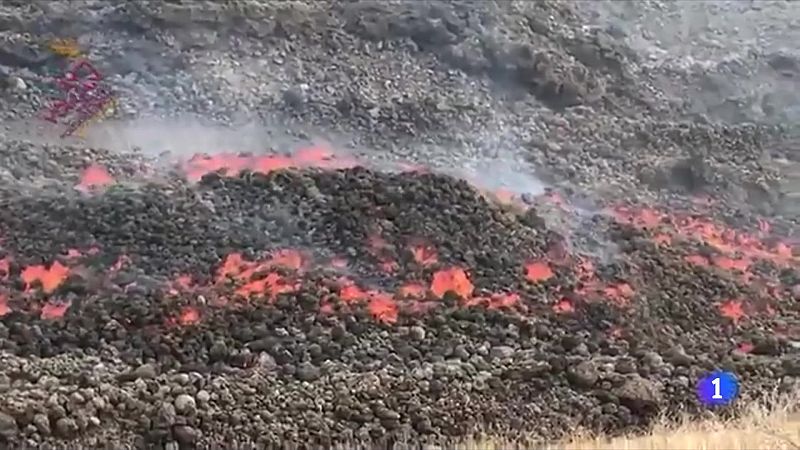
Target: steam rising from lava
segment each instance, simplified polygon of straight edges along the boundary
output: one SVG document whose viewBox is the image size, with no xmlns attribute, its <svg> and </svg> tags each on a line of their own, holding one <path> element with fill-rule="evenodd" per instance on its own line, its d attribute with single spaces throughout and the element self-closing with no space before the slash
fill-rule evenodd
<svg viewBox="0 0 800 450">
<path fill-rule="evenodd" d="M 183 160 L 187 160 L 199 154 L 214 155 L 220 153 L 243 153 L 262 154 L 270 148 L 295 148 L 298 144 L 298 139 L 280 131 L 279 128 L 253 122 L 247 122 L 226 126 L 210 123 L 192 115 L 183 115 L 170 118 L 141 118 L 121 121 L 106 121 L 95 126 L 86 134 L 86 141 L 89 145 L 122 153 L 137 152 L 149 158 L 159 158 L 163 164 L 171 164 Z"/>
<path fill-rule="evenodd" d="M 768 239 L 769 225 L 764 222 L 758 235 L 744 234 L 698 216 L 683 216 L 642 206 L 581 207 L 534 175 L 535 169 L 516 159 L 512 151 L 504 151 L 482 161 L 453 157 L 451 168 L 443 171 L 471 182 L 491 200 L 499 201 L 523 214 L 532 210 L 557 237 L 551 240 L 548 251 L 518 267 L 519 284 L 488 291 L 477 288 L 469 267 L 440 262 L 438 249 L 423 240 L 409 238 L 404 248 L 388 244 L 378 229 L 364 243 L 379 269 L 391 279 L 404 259 L 411 262 L 419 279 L 388 282 L 361 277 L 348 269 L 353 262 L 339 255 L 321 257 L 328 249 L 289 248 L 286 242 L 274 242 L 285 247 L 263 255 L 228 254 L 216 269 L 214 280 L 199 281 L 186 274 L 176 274 L 167 292 L 177 299 L 182 292 L 201 293 L 194 297 L 207 299 L 204 304 L 185 304 L 171 323 L 189 325 L 203 321 L 204 308 L 225 306 L 234 301 L 279 301 L 280 296 L 301 295 L 309 286 L 306 282 L 324 272 L 325 291 L 315 293 L 321 314 L 363 306 L 373 319 L 390 324 L 398 321 L 402 313 L 421 313 L 452 296 L 463 306 L 480 306 L 561 315 L 573 314 L 584 304 L 603 300 L 621 309 L 630 309 L 646 288 L 642 274 L 606 277 L 603 267 L 623 253 L 609 237 L 600 235 L 595 218 L 606 220 L 605 229 L 617 226 L 643 234 L 654 245 L 666 247 L 698 242 L 710 250 L 686 254 L 682 261 L 688 266 L 727 271 L 739 282 L 760 284 L 768 297 L 778 298 L 787 288 L 754 267 L 765 262 L 779 267 L 797 266 L 798 260 L 787 243 Z M 377 166 L 321 145 L 301 148 L 291 139 L 254 124 L 228 128 L 208 126 L 188 117 L 171 121 L 145 119 L 131 122 L 106 122 L 92 129 L 87 137 L 89 144 L 126 153 L 136 150 L 147 157 L 157 159 L 165 170 L 177 168 L 188 183 L 197 183 L 204 175 L 215 172 L 223 176 L 235 176 L 245 170 L 264 173 L 293 168 L 324 170 L 350 168 L 358 165 Z M 33 295 L 41 300 L 38 310 L 42 318 L 56 318 L 68 312 L 70 304 L 58 298 L 59 287 L 80 264 L 80 260 L 92 250 L 73 249 L 60 261 L 19 268 L 19 273 L 11 273 L 13 254 L 0 261 L 0 271 L 6 278 L 19 276 L 26 289 L 20 295 L 0 293 L 0 316 L 16 312 Z M 89 195 L 118 181 L 107 168 L 93 163 L 86 168 L 76 188 Z M 728 298 L 716 303 L 719 314 L 737 325 L 754 311 L 748 298 Z M 400 166 L 403 171 L 429 171 L 413 162 Z M 538 292 L 535 305 L 526 289 Z M 125 265 L 124 257 L 115 266 Z"/>
<path fill-rule="evenodd" d="M 327 290 L 317 294 L 321 314 L 362 305 L 375 320 L 386 323 L 397 323 L 401 313 L 421 313 L 434 306 L 451 294 L 464 306 L 481 305 L 490 308 L 509 308 L 542 313 L 543 306 L 553 314 L 573 314 L 581 304 L 605 300 L 622 309 L 631 308 L 645 282 L 642 275 L 606 277 L 599 265 L 605 262 L 570 245 L 569 237 L 551 242 L 549 252 L 518 267 L 520 283 L 537 287 L 545 293 L 535 304 L 512 286 L 491 292 L 477 289 L 468 267 L 440 263 L 436 248 L 423 241 L 410 239 L 405 249 L 390 245 L 377 229 L 364 243 L 379 269 L 390 276 L 398 272 L 398 251 L 416 267 L 421 279 L 392 286 L 357 278 L 341 271 L 350 264 L 344 257 L 326 261 L 295 248 L 284 248 L 250 260 L 237 252 L 227 255 L 218 268 L 213 283 L 199 284 L 188 275 L 176 274 L 169 293 L 176 295 L 183 291 L 203 292 L 202 298 L 213 300 L 203 305 L 185 305 L 174 323 L 190 325 L 203 320 L 203 308 L 223 306 L 236 299 L 275 302 L 284 294 L 298 294 L 308 287 L 304 283 L 316 268 L 325 267 Z M 757 235 L 736 231 L 698 215 L 682 215 L 641 206 L 619 205 L 603 209 L 602 214 L 627 231 L 640 233 L 656 246 L 688 248 L 698 244 L 707 250 L 687 253 L 683 259 L 687 267 L 696 266 L 724 271 L 740 283 L 762 286 L 761 298 L 777 299 L 789 288 L 755 266 L 767 263 L 778 269 L 799 266 L 790 244 L 769 237 L 770 225 L 761 220 Z M 337 157 L 327 146 L 301 148 L 290 154 L 245 156 L 226 153 L 193 156 L 182 164 L 183 173 L 189 182 L 195 182 L 207 173 L 216 172 L 224 176 L 234 176 L 244 169 L 265 173 L 293 167 L 324 169 L 353 167 L 358 161 Z M 72 248 L 63 262 L 24 267 L 18 275 L 25 284 L 24 296 L 40 291 L 45 297 L 55 295 L 72 270 L 68 261 L 79 260 L 87 251 Z M 537 204 L 537 210 L 552 210 L 552 217 L 568 219 L 588 214 L 551 189 L 519 205 L 524 209 L 527 203 Z M 730 298 L 717 302 L 718 313 L 736 325 L 756 311 L 756 304 L 745 298 Z M 86 169 L 79 187 L 88 193 L 116 181 L 101 167 L 93 165 Z M 50 298 L 40 305 L 41 318 L 56 318 L 68 311 L 69 303 Z M 14 303 L 5 295 L 0 302 L 0 315 L 11 313 L 21 302 L 19 297 Z M 9 276 L 13 256 L 2 260 L 5 277 Z M 517 196 L 494 195 L 502 201 L 518 202 Z M 560 284 L 567 273 L 578 283 Z M 125 264 L 124 256 L 112 269 Z"/>
</svg>

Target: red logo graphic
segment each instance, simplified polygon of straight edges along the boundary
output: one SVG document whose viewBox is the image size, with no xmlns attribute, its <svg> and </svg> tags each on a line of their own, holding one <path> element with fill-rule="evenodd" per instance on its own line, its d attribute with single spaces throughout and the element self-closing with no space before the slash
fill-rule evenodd
<svg viewBox="0 0 800 450">
<path fill-rule="evenodd" d="M 104 117 L 114 108 L 115 102 L 112 92 L 103 82 L 103 75 L 90 63 L 83 58 L 72 62 L 63 76 L 55 80 L 56 86 L 63 95 L 62 99 L 54 100 L 47 108 L 42 115 L 43 119 L 55 124 L 66 124 L 66 128 L 60 137 L 65 137 L 75 134 L 80 134 L 88 124 Z"/>
</svg>

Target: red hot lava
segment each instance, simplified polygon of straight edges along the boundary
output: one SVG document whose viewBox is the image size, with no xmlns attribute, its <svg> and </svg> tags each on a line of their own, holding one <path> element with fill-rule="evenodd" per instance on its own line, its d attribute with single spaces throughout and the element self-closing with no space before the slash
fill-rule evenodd
<svg viewBox="0 0 800 450">
<path fill-rule="evenodd" d="M 56 261 L 48 268 L 43 265 L 29 266 L 22 271 L 21 277 L 26 286 L 26 291 L 31 292 L 35 283 L 39 283 L 44 294 L 52 294 L 67 278 L 69 273 L 69 269 L 61 264 L 60 262 Z"/>
<path fill-rule="evenodd" d="M 684 260 L 689 264 L 703 268 L 711 268 L 730 273 L 743 285 L 754 287 L 761 286 L 759 294 L 775 300 L 780 301 L 791 288 L 780 283 L 771 275 L 755 272 L 758 261 L 770 263 L 779 269 L 800 268 L 800 260 L 789 243 L 783 240 L 770 238 L 771 226 L 765 219 L 758 219 L 758 231 L 753 234 L 743 232 L 695 215 L 681 215 L 665 213 L 651 208 L 620 207 L 613 208 L 612 213 L 618 221 L 652 233 L 654 238 L 660 245 L 671 246 L 676 239 L 701 243 L 713 250 L 714 254 L 706 254 L 694 253 L 684 256 Z M 731 299 L 718 304 L 720 315 L 729 319 L 735 324 L 748 316 L 747 309 L 748 302 L 744 299 Z M 774 309 L 768 304 L 762 308 L 768 314 Z"/>
<path fill-rule="evenodd" d="M 191 158 L 184 166 L 186 177 L 191 181 L 199 181 L 204 175 L 219 171 L 226 176 L 235 176 L 245 170 L 266 174 L 280 169 L 301 168 L 309 168 L 340 169 L 356 167 L 358 163 L 353 159 L 335 155 L 327 146 L 315 146 L 301 149 L 288 156 L 276 155 L 247 156 L 230 153 L 223 153 L 212 155 L 197 155 Z"/>
<path fill-rule="evenodd" d="M 228 279 L 232 279 L 242 284 L 235 292 L 237 296 L 247 298 L 258 295 L 268 297 L 271 301 L 281 294 L 295 292 L 299 289 L 299 284 L 274 270 L 281 267 L 297 271 L 301 270 L 303 265 L 302 255 L 293 251 L 285 250 L 276 253 L 266 260 L 253 262 L 245 260 L 241 254 L 235 253 L 227 256 L 217 273 L 217 283 L 225 283 Z"/>
<path fill-rule="evenodd" d="M 424 312 L 428 306 L 438 304 L 449 293 L 459 299 L 463 306 L 528 309 L 538 304 L 557 314 L 572 314 L 583 301 L 608 301 L 620 308 L 628 308 L 637 294 L 635 279 L 607 281 L 600 280 L 590 259 L 572 254 L 563 246 L 520 268 L 519 280 L 545 296 L 534 298 L 509 286 L 496 292 L 483 292 L 476 288 L 466 268 L 455 266 L 440 268 L 437 248 L 417 241 L 406 248 L 421 278 L 404 284 L 392 291 L 366 288 L 347 278 L 338 278 L 336 296 L 320 299 L 321 312 L 332 312 L 335 297 L 346 307 L 362 305 L 376 321 L 388 324 L 397 323 L 402 307 L 412 312 Z M 618 221 L 649 231 L 657 245 L 672 246 L 680 239 L 701 241 L 718 251 L 715 255 L 690 254 L 684 258 L 687 263 L 737 272 L 746 277 L 755 278 L 751 270 L 757 260 L 767 260 L 778 266 L 796 266 L 798 261 L 789 245 L 779 241 L 768 243 L 762 238 L 735 231 L 697 217 L 679 217 L 648 208 L 616 207 L 611 212 Z M 188 275 L 177 276 L 168 290 L 172 296 L 195 289 L 212 289 L 220 293 L 220 306 L 226 303 L 225 294 L 242 300 L 263 299 L 272 302 L 279 296 L 299 292 L 311 261 L 297 250 L 285 249 L 252 261 L 238 252 L 227 255 L 217 269 L 214 282 L 208 286 L 196 286 Z M 327 147 L 318 146 L 300 150 L 290 155 L 247 156 L 231 154 L 204 155 L 191 158 L 184 167 L 188 179 L 194 181 L 213 171 L 232 176 L 246 170 L 265 173 L 280 169 L 315 167 L 333 169 L 357 166 L 353 159 L 336 157 Z M 38 288 L 47 296 L 53 294 L 69 275 L 70 269 L 57 261 L 49 265 L 37 265 L 24 268 L 19 275 L 29 294 Z M 381 271 L 396 274 L 400 263 L 392 258 L 397 250 L 375 231 L 365 244 Z M 114 179 L 103 166 L 93 165 L 85 170 L 76 188 L 86 191 L 113 183 Z M 203 308 L 213 305 L 182 305 L 172 324 L 193 325 L 203 321 Z M 746 303 L 741 299 L 732 299 L 719 304 L 720 315 L 736 323 L 746 316 Z M 70 304 L 51 300 L 41 307 L 41 317 L 56 320 L 68 310 Z M 555 192 L 550 192 L 540 199 L 567 211 L 568 203 Z M 7 295 L 0 294 L 0 317 L 11 312 Z M 560 286 L 564 274 L 573 274 L 578 282 L 569 288 Z M 71 248 L 64 259 L 69 264 L 83 256 L 80 251 Z M 0 274 L 7 278 L 11 275 L 8 259 L 0 260 Z M 494 195 L 511 203 L 517 197 L 501 190 Z M 331 267 L 345 268 L 348 261 L 339 259 L 331 261 Z M 769 234 L 769 224 L 763 221 L 758 225 L 761 235 Z"/>
<path fill-rule="evenodd" d="M 88 192 L 96 188 L 103 187 L 111 184 L 115 181 L 105 167 L 97 164 L 92 164 L 83 171 L 81 175 L 80 182 L 76 185 L 76 189 L 84 192 Z"/>
</svg>

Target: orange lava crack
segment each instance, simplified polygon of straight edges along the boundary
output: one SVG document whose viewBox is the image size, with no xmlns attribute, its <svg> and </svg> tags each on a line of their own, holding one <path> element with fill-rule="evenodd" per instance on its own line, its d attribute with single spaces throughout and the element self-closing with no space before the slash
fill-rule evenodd
<svg viewBox="0 0 800 450">
<path fill-rule="evenodd" d="M 57 261 L 48 267 L 42 265 L 28 266 L 21 272 L 21 277 L 26 286 L 26 291 L 32 291 L 34 284 L 38 282 L 41 286 L 42 290 L 45 294 L 52 294 L 67 278 L 70 270 Z"/>
<path fill-rule="evenodd" d="M 306 168 L 311 167 L 329 169 L 344 169 L 358 166 L 358 162 L 351 158 L 338 156 L 333 153 L 329 147 L 323 145 L 319 145 L 298 150 L 289 156 L 277 155 L 246 156 L 232 153 L 222 153 L 211 155 L 196 155 L 186 162 L 183 167 L 188 181 L 198 181 L 205 175 L 215 172 L 219 172 L 226 176 L 235 176 L 245 170 L 266 174 L 276 170 L 295 168 Z"/>
</svg>

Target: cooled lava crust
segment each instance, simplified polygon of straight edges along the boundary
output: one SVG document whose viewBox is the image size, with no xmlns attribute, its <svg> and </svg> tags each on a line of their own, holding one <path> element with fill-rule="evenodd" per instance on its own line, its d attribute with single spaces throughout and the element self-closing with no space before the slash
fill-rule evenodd
<svg viewBox="0 0 800 450">
<path fill-rule="evenodd" d="M 590 215 L 574 211 L 569 198 L 554 191 L 524 202 L 499 193 L 483 193 L 468 182 L 422 170 L 388 173 L 335 157 L 325 148 L 308 148 L 287 156 L 197 156 L 164 176 L 148 175 L 143 164 L 91 165 L 62 182 L 35 189 L 5 184 L 0 218 L 2 294 L 0 305 L 0 350 L 28 359 L 6 358 L 0 385 L 0 435 L 10 449 L 41 441 L 109 446 L 107 439 L 155 449 L 176 441 L 183 447 L 252 443 L 264 446 L 353 444 L 386 445 L 399 441 L 438 442 L 468 438 L 479 432 L 535 440 L 560 438 L 579 427 L 615 434 L 646 427 L 658 414 L 670 411 L 701 412 L 694 393 L 696 380 L 711 369 L 730 369 L 742 380 L 742 402 L 787 386 L 785 380 L 800 374 L 800 361 L 792 353 L 797 313 L 792 298 L 800 277 L 791 244 L 774 237 L 769 221 L 727 225 L 691 210 L 665 212 L 656 205 L 603 205 Z M 567 229 L 578 215 L 584 224 Z"/>
</svg>

